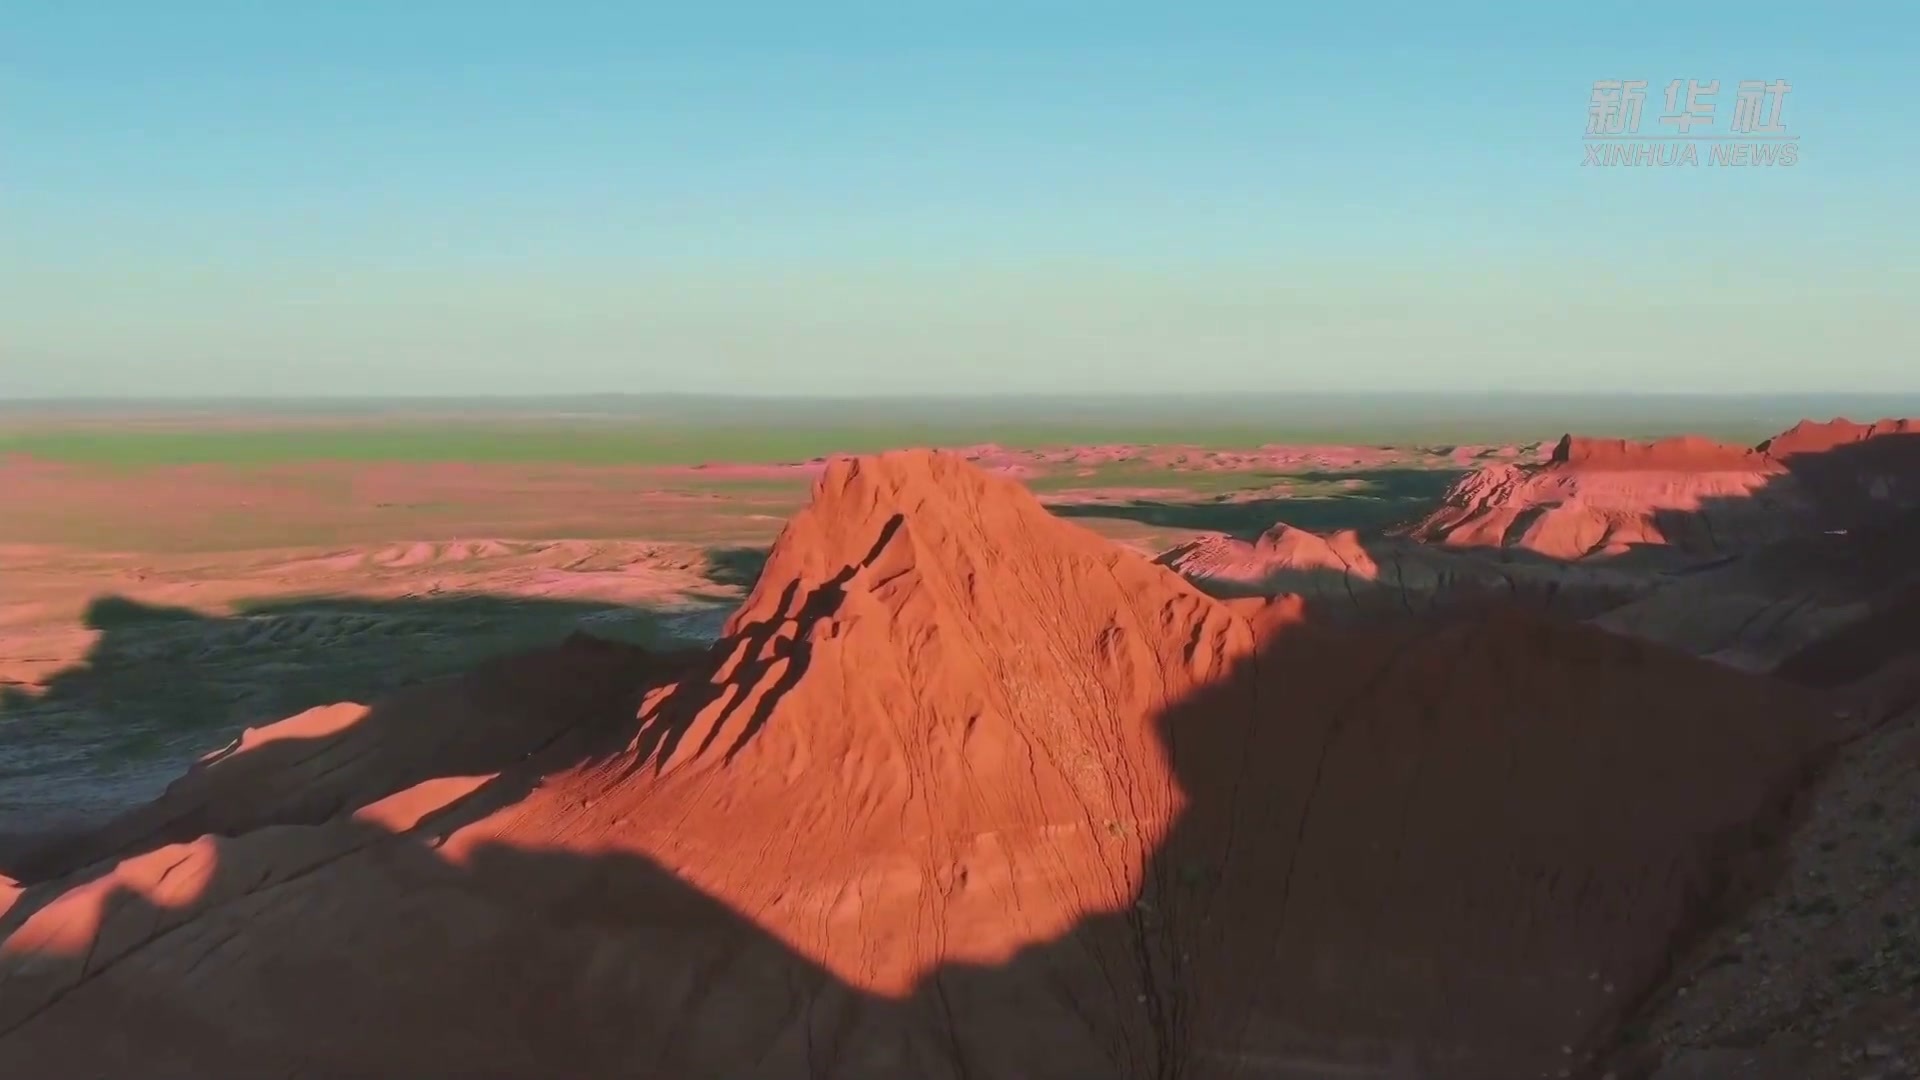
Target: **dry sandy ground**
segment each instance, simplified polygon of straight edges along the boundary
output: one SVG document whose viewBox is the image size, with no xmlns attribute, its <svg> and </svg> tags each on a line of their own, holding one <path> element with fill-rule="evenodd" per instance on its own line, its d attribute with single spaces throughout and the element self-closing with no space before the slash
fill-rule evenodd
<svg viewBox="0 0 1920 1080">
<path fill-rule="evenodd" d="M 1770 861 L 1764 888 L 1731 904 L 1714 929 L 1677 959 L 1671 974 L 1620 1033 L 1603 1075 L 1614 1080 L 1888 1080 L 1920 1076 L 1920 767 L 1920 664 L 1909 656 L 1840 691 L 1841 717 L 1863 725 L 1807 794 L 1785 846 Z"/>
</svg>

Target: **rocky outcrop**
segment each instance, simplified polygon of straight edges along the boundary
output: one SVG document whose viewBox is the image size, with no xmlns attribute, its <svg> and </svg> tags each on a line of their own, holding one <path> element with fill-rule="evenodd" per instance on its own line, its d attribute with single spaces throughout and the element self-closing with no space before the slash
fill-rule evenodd
<svg viewBox="0 0 1920 1080">
<path fill-rule="evenodd" d="M 1565 436 L 1543 466 L 1499 465 L 1465 477 L 1445 496 L 1442 506 L 1409 530 L 1421 542 L 1448 546 L 1514 548 L 1561 561 L 1637 556 L 1670 566 L 1739 552 L 1829 528 L 1860 524 L 1870 511 L 1920 501 L 1920 439 L 1911 420 L 1859 425 L 1844 421 L 1800 425 L 1750 450 L 1691 436 L 1640 443 Z"/>
<path fill-rule="evenodd" d="M 1830 737 L 1826 714 L 1799 693 L 1642 643 L 1509 611 L 1330 627 L 1295 601 L 1219 602 L 1155 564 L 1049 515 L 1024 489 L 942 454 L 908 452 L 834 464 L 775 546 L 763 575 L 710 654 L 671 662 L 583 641 L 407 700 L 301 718 L 256 734 L 144 810 L 42 863 L 42 874 L 0 895 L 0 1074 L 21 1075 L 1219 1076 L 1397 1068 L 1430 1077 L 1537 1076 L 1579 1066 L 1705 917 L 1746 854 L 1767 843 Z"/>
<path fill-rule="evenodd" d="M 1565 566 L 1543 560 L 1489 559 L 1472 552 L 1421 545 L 1391 536 L 1363 540 L 1351 529 L 1324 537 L 1280 523 L 1252 543 L 1224 535 L 1206 535 L 1164 552 L 1158 560 L 1216 596 L 1271 596 L 1290 593 L 1309 601 L 1318 616 L 1385 618 L 1468 605 L 1501 604 L 1551 611 L 1576 618 L 1597 614 L 1644 594 L 1646 588 L 1636 576 L 1601 567 Z"/>
<path fill-rule="evenodd" d="M 1738 471 L 1763 468 L 1768 464 L 1758 451 L 1689 435 L 1642 442 L 1619 439 L 1598 439 L 1569 435 L 1562 437 L 1548 459 L 1551 464 L 1589 469 L 1687 471 Z"/>
</svg>

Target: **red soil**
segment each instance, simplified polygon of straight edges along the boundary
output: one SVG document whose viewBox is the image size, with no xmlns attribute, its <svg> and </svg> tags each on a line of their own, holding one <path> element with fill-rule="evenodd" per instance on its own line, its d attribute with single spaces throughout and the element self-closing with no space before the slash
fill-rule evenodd
<svg viewBox="0 0 1920 1080">
<path fill-rule="evenodd" d="M 1690 435 L 1639 443 L 1622 439 L 1596 439 L 1570 435 L 1562 436 L 1550 458 L 1551 464 L 1584 468 L 1623 470 L 1646 469 L 1670 470 L 1757 469 L 1766 467 L 1753 450 Z"/>
<path fill-rule="evenodd" d="M 1022 488 L 943 453 L 909 452 L 831 464 L 710 655 L 665 660 L 583 640 L 364 710 L 299 717 L 204 766 L 151 808 L 27 867 L 28 890 L 0 898 L 0 1073 L 792 1076 L 1223 1076 L 1342 1060 L 1443 1077 L 1537 1076 L 1579 1066 L 1707 911 L 1736 857 L 1768 838 L 1827 738 L 1821 713 L 1795 691 L 1597 631 L 1507 613 L 1357 630 L 1315 625 L 1294 601 L 1219 603 L 1170 572 L 1049 514 Z"/>
</svg>

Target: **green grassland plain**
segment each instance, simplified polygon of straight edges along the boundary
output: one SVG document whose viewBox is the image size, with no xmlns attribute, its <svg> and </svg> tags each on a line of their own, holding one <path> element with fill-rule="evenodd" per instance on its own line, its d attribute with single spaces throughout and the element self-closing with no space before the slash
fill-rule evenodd
<svg viewBox="0 0 1920 1080">
<path fill-rule="evenodd" d="M 1920 410 L 1920 398 L 1841 394 L 1755 397 L 1320 395 L 1169 395 L 1157 398 L 1071 397 L 900 399 L 877 398 L 763 399 L 690 396 L 562 398 L 518 400 L 463 399 L 176 402 L 0 401 L 0 455 L 21 454 L 44 460 L 122 466 L 185 464 L 253 465 L 322 460 L 347 461 L 673 465 L 796 462 L 835 453 L 864 453 L 902 446 L 959 446 L 989 443 L 1020 449 L 1123 443 L 1225 449 L 1287 444 L 1418 445 L 1539 441 L 1571 430 L 1599 436 L 1648 437 L 1689 432 L 1738 441 L 1759 440 L 1804 417 L 1902 415 Z"/>
<path fill-rule="evenodd" d="M 1458 444 L 1493 446 L 1537 443 L 1567 431 L 1632 438 L 1691 432 L 1742 442 L 1757 441 L 1806 416 L 1873 416 L 1920 412 L 1920 401 L 1838 395 L 1789 398 L 1479 397 L 1388 394 L 894 399 L 770 399 L 681 396 L 565 398 L 166 402 L 0 401 L 0 543 L 72 543 L 98 550 L 189 550 L 467 536 L 636 536 L 714 543 L 764 543 L 803 501 L 810 481 L 805 470 L 699 470 L 702 465 L 780 465 L 899 447 L 997 445 L 1013 452 L 1114 445 L 1223 451 L 1298 445 L 1423 448 L 1439 454 Z M 1433 497 L 1442 478 L 1331 473 L 1316 466 L 1186 467 L 1172 454 L 1080 465 L 1037 464 L 1022 478 L 1061 510 L 1111 534 L 1157 541 L 1189 528 L 1255 532 L 1263 518 L 1319 527 L 1377 524 L 1400 512 L 1381 496 Z M 1102 489 L 1132 496 L 1115 501 L 1097 498 Z M 1074 506 L 1082 494 L 1099 506 Z"/>
</svg>

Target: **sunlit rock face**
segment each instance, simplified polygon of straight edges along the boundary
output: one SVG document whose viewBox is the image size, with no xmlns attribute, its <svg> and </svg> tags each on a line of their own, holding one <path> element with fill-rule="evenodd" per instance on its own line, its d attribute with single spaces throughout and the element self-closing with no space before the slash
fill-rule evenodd
<svg viewBox="0 0 1920 1080">
<path fill-rule="evenodd" d="M 1769 838 L 1827 738 L 1824 713 L 1792 691 L 1640 642 L 1499 608 L 1397 622 L 1324 623 L 1299 601 L 1228 601 L 1048 513 L 1022 488 L 942 453 L 906 452 L 834 464 L 774 547 L 761 578 L 711 651 L 672 658 L 582 638 L 368 706 L 296 718 L 205 764 L 156 802 L 42 859 L 23 887 L 0 891 L 0 1074 L 139 1075 L 1236 1076 L 1360 1067 L 1439 1077 L 1549 1076 L 1593 1050 L 1706 911 L 1738 856 Z"/>
</svg>

